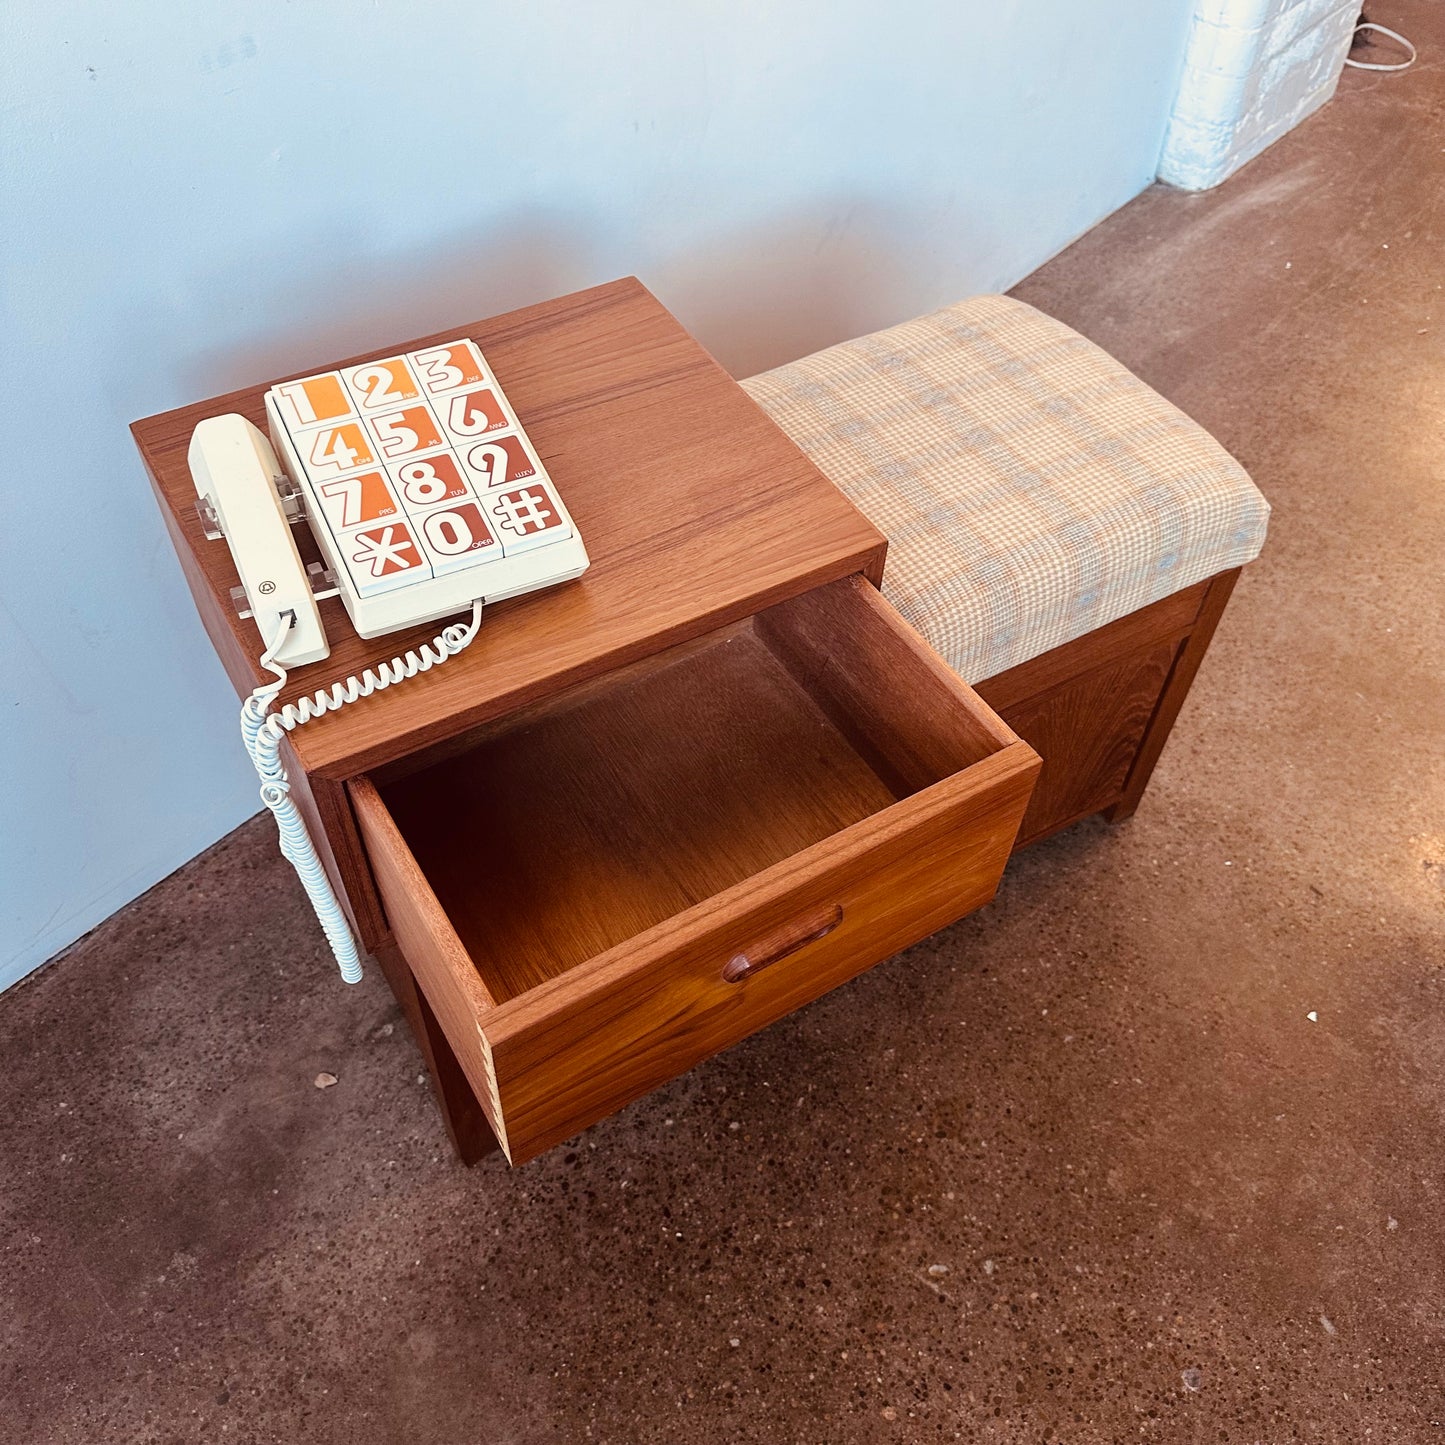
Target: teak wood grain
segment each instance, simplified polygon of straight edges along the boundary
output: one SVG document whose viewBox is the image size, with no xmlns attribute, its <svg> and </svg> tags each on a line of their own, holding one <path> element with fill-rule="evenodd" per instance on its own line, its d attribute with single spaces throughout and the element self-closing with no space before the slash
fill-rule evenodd
<svg viewBox="0 0 1445 1445">
<path fill-rule="evenodd" d="M 478 637 L 465 654 L 402 687 L 310 724 L 294 740 L 304 770 L 340 782 L 472 726 L 827 581 L 860 572 L 880 581 L 887 542 L 637 280 L 629 278 L 498 317 L 461 322 L 429 337 L 403 338 L 343 362 L 321 356 L 303 375 L 468 334 L 481 345 L 569 507 L 593 560 L 579 581 L 490 608 Z M 200 530 L 186 458 L 191 431 L 201 418 L 234 410 L 263 425 L 262 397 L 268 382 L 146 419 L 132 428 L 209 633 L 238 691 L 247 692 L 263 678 L 254 661 L 261 649 L 252 623 L 236 616 L 229 597 L 238 580 L 225 543 L 207 541 Z M 283 701 L 363 670 L 435 635 L 439 623 L 364 642 L 355 635 L 338 601 L 321 604 L 332 656 L 293 673 Z"/>
<path fill-rule="evenodd" d="M 957 681 L 868 583 L 849 578 L 763 612 L 754 627 L 721 631 L 706 648 L 690 643 L 554 702 L 550 710 L 479 738 L 473 747 L 381 787 L 384 800 L 496 1000 L 509 998 L 1015 740 L 986 708 L 960 709 Z"/>
<path fill-rule="evenodd" d="M 1161 600 L 977 686 L 977 692 L 1000 709 L 1004 722 L 1042 750 L 1052 781 L 1036 790 L 1015 844 L 1019 848 L 1104 807 L 1112 817 L 1129 799 L 1157 758 L 1239 573 L 1231 571 Z M 818 918 L 832 919 L 833 902 L 810 913 L 799 905 L 774 931 L 763 930 L 735 949 L 723 971 L 739 956 L 767 955 L 818 928 Z M 429 956 L 429 976 L 444 993 L 447 989 L 447 955 L 434 946 L 450 925 L 434 894 L 429 898 L 431 930 L 419 933 L 417 947 Z M 491 1046 L 479 1037 L 469 1048 L 475 1089 L 493 1092 L 496 1062 Z M 1136 693 L 1107 684 L 1122 669 L 1152 686 L 1143 738 L 1139 734 L 1146 687 Z M 757 624 L 786 664 L 789 655 L 784 633 L 797 630 L 801 617 L 787 630 L 766 616 Z M 553 705 L 557 709 L 584 701 L 630 673 L 579 688 Z M 469 1092 L 460 1110 L 464 1125 L 481 1111 Z M 1125 778 L 1120 779 L 1118 758 L 1133 746 Z M 1160 687 L 1159 655 L 1174 659 Z M 542 708 L 514 719 L 520 725 L 538 721 Z M 890 771 L 882 755 L 868 758 L 875 770 Z M 435 1036 L 432 1043 L 443 1055 L 450 1052 L 447 1039 Z M 847 717 L 833 709 L 831 719 L 847 732 Z M 863 753 L 867 741 L 854 731 L 849 740 Z M 1091 695 L 1103 703 L 1098 711 L 1080 703 Z M 813 674 L 815 696 L 823 693 L 822 678 Z M 640 678 L 650 669 L 641 663 L 630 671 Z M 451 1058 L 451 1076 L 461 1077 L 461 1066 Z M 490 1107 L 500 1115 L 501 1100 L 489 1096 Z M 1052 747 L 1051 739 L 1062 736 L 1063 748 Z M 901 646 L 908 640 L 900 630 L 895 640 Z M 711 639 L 693 645 L 699 648 L 716 645 Z M 890 787 L 905 788 L 897 776 Z"/>
<path fill-rule="evenodd" d="M 1009 724 L 1037 750 L 1044 763 L 1020 832 L 1021 845 L 1052 831 L 1060 820 L 1081 818 L 1113 804 L 1119 798 L 1179 646 L 1164 640 L 1102 666 L 1008 710 Z"/>
<path fill-rule="evenodd" d="M 457 1058 L 396 942 L 389 940 L 376 948 L 374 955 L 405 1016 L 426 1069 L 439 1110 L 456 1153 L 464 1164 L 471 1165 L 499 1147 L 494 1133 Z"/>
<path fill-rule="evenodd" d="M 752 628 L 723 630 L 712 647 L 678 649 L 678 655 L 483 741 L 479 748 L 378 788 L 364 778 L 352 785 L 353 800 L 397 938 L 505 1150 L 518 1163 L 992 896 L 1038 769 L 1037 757 L 935 659 L 870 585 L 854 577 L 765 610 Z M 736 957 L 767 957 L 767 964 L 731 982 L 726 969 Z"/>
<path fill-rule="evenodd" d="M 1209 645 L 1241 569 L 1232 569 L 1168 596 L 977 685 L 976 690 L 1018 734 L 1039 750 L 1045 766 L 1015 847 L 1025 846 L 1100 811 L 1111 821 L 1122 821 L 1135 809 Z"/>
<path fill-rule="evenodd" d="M 495 999 L 509 999 L 893 803 L 896 797 L 750 631 L 743 632 L 534 725 L 506 733 L 477 749 L 385 788 L 384 801 Z"/>
<path fill-rule="evenodd" d="M 1175 659 L 1125 783 L 1121 798 L 1108 809 L 1107 816 L 1111 822 L 1123 821 L 1134 812 L 1150 779 L 1204 657 L 1242 570 L 1236 568 L 1209 579 L 1196 621 Z"/>
</svg>

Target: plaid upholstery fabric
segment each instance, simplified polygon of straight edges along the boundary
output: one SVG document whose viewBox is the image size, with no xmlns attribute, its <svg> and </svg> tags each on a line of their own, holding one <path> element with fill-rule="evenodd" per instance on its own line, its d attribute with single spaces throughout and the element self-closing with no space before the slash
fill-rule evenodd
<svg viewBox="0 0 1445 1445">
<path fill-rule="evenodd" d="M 883 592 L 966 681 L 979 682 L 1259 553 L 1270 508 L 1242 468 L 1206 432 L 1092 343 L 1026 304 L 1001 296 L 982 296 L 903 325 L 833 347 L 741 383 L 751 395 L 890 540 Z"/>
</svg>

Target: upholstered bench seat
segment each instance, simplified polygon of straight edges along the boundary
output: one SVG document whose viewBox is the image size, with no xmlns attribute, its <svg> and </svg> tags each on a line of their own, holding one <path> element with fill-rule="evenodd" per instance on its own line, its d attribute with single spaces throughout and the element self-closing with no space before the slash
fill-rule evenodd
<svg viewBox="0 0 1445 1445">
<path fill-rule="evenodd" d="M 1263 541 L 1270 507 L 1242 468 L 1210 435 L 1090 341 L 1024 303 L 1001 296 L 982 296 L 908 323 L 835 346 L 742 383 L 749 393 L 890 540 L 883 592 L 968 683 L 980 682 L 1257 556 Z"/>
</svg>

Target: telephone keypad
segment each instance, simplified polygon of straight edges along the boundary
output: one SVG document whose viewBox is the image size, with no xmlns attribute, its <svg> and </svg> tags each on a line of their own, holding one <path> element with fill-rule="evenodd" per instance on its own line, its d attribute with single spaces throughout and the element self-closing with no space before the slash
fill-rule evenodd
<svg viewBox="0 0 1445 1445">
<path fill-rule="evenodd" d="M 326 528 L 358 599 L 499 562 L 573 537 L 572 522 L 481 352 L 468 338 L 281 384 L 270 393 L 272 415 L 283 423 L 314 523 Z M 485 595 L 486 583 L 479 579 L 476 595 Z"/>
</svg>

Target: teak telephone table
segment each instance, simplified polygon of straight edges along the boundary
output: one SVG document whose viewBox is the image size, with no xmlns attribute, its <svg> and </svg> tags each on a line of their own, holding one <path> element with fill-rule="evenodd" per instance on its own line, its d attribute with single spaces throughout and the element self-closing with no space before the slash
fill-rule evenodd
<svg viewBox="0 0 1445 1445">
<path fill-rule="evenodd" d="M 629 278 L 491 319 L 447 327 L 482 346 L 572 513 L 594 562 L 582 580 L 488 609 L 472 647 L 442 666 L 289 735 L 292 786 L 363 946 L 378 960 L 412 1027 L 458 1153 L 470 1163 L 498 1143 L 517 1164 L 992 898 L 1035 782 L 1039 759 L 903 622 L 879 593 L 886 541 L 639 282 Z M 262 425 L 264 384 L 140 421 L 132 428 L 205 627 L 239 693 L 262 682 L 257 633 L 229 601 L 237 579 L 226 545 L 203 537 L 185 451 L 200 418 L 235 410 Z M 334 600 L 322 606 L 332 657 L 293 672 L 282 703 L 418 644 L 435 626 L 361 641 Z M 428 345 L 421 337 L 337 365 Z"/>
</svg>

